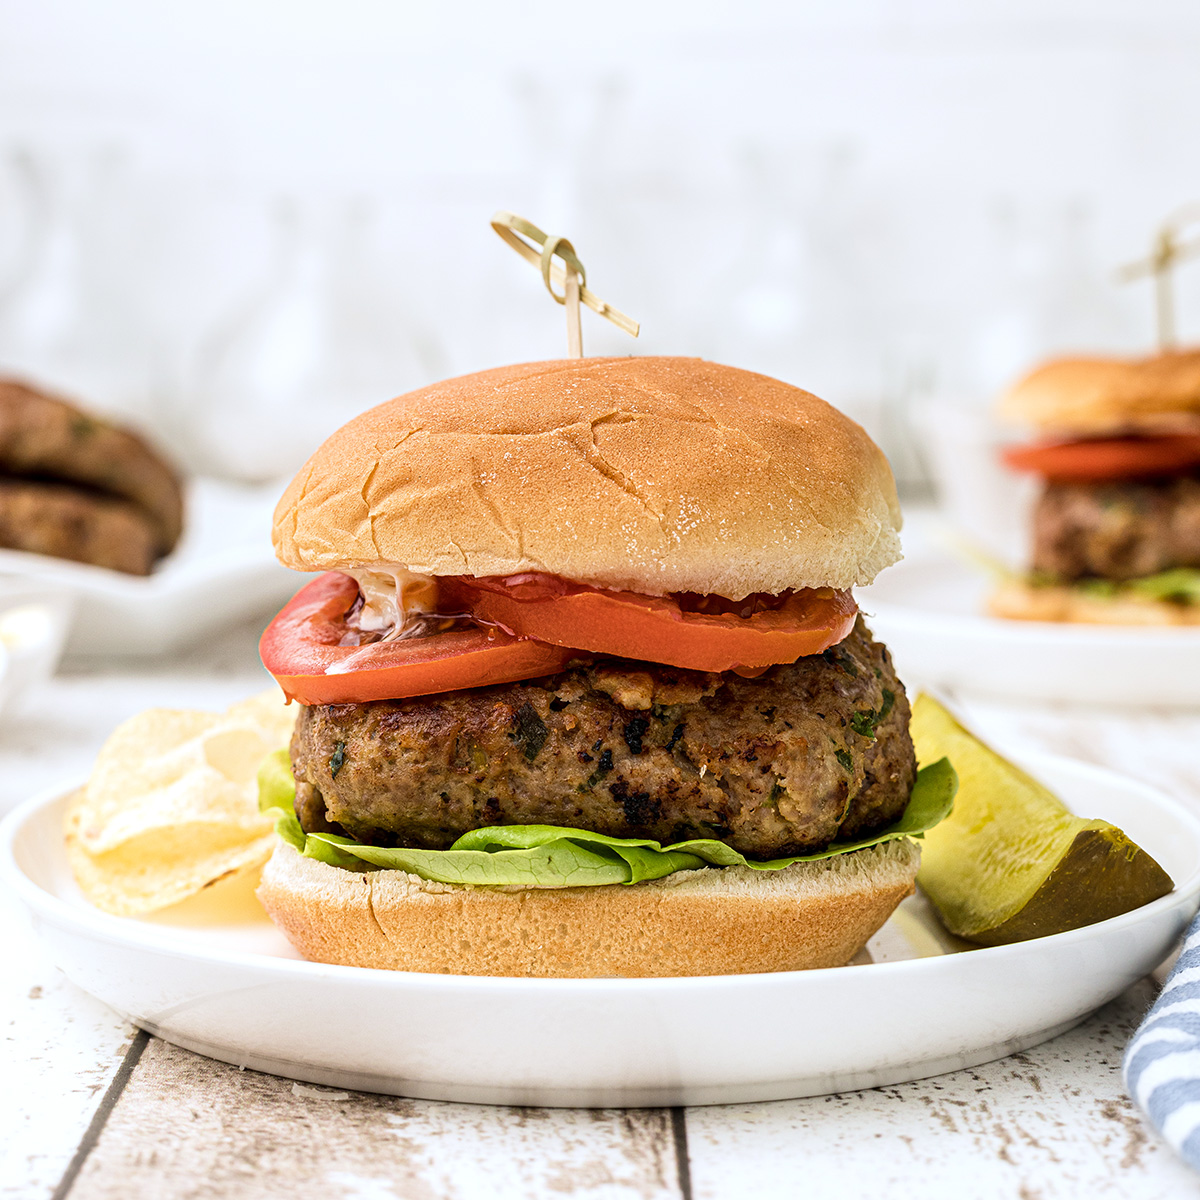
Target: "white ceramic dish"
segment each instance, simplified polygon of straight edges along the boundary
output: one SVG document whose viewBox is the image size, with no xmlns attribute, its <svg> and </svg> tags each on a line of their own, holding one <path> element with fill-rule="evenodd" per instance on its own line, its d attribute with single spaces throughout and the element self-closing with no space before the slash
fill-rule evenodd
<svg viewBox="0 0 1200 1200">
<path fill-rule="evenodd" d="M 1018 700 L 1130 705 L 1200 706 L 1200 627 L 1146 628 L 1015 621 L 986 616 L 985 601 L 991 583 L 985 574 L 952 558 L 921 554 L 885 571 L 874 585 L 856 593 L 873 632 L 894 654 L 899 675 L 908 686 L 935 685 Z"/>
<path fill-rule="evenodd" d="M 186 501 L 186 530 L 179 547 L 145 578 L 56 558 L 0 549 L 0 577 L 32 584 L 73 603 L 74 615 L 67 643 L 67 653 L 86 656 L 105 655 L 160 656 L 240 619 L 269 610 L 295 593 L 305 580 L 280 565 L 274 557 L 270 536 L 273 507 L 282 487 L 248 488 L 200 478 L 189 485 Z"/>
<path fill-rule="evenodd" d="M 72 601 L 60 593 L 17 582 L 0 581 L 0 710 L 5 710 L 26 692 L 42 683 L 53 675 L 62 653 L 71 617 Z"/>
<path fill-rule="evenodd" d="M 1134 912 L 1081 930 L 1001 948 L 967 950 L 945 934 L 919 899 L 907 902 L 867 948 L 877 961 L 843 968 L 779 974 L 655 980 L 537 980 L 406 974 L 301 962 L 246 896 L 190 902 L 157 922 L 114 918 L 89 907 L 77 892 L 65 860 L 60 829 L 65 796 L 33 799 L 0 824 L 0 875 L 11 885 L 56 961 L 72 980 L 140 1025 L 182 1046 L 237 1065 L 326 1085 L 452 1101 L 565 1106 L 645 1106 L 770 1100 L 892 1084 L 970 1066 L 1018 1051 L 1064 1031 L 1162 962 L 1194 913 L 1200 896 L 1200 821 L 1153 789 L 1105 770 L 1041 755 L 1021 761 L 1075 808 L 1117 822 L 1159 859 L 1178 884 L 1174 893 Z"/>
</svg>

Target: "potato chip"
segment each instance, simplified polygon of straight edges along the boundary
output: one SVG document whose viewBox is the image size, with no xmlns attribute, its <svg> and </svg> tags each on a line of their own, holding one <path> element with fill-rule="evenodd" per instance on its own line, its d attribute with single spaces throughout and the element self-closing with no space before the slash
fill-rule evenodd
<svg viewBox="0 0 1200 1200">
<path fill-rule="evenodd" d="M 92 856 L 76 842 L 67 841 L 68 860 L 80 887 L 92 904 L 115 915 L 132 916 L 143 915 L 183 901 L 238 872 L 261 868 L 271 853 L 277 840 L 273 832 L 250 842 L 242 840 L 223 842 L 209 840 L 210 829 L 197 834 L 185 825 L 158 838 L 148 837 L 100 856 Z"/>
<path fill-rule="evenodd" d="M 296 710 L 286 708 L 278 691 L 237 703 L 224 714 L 169 710 L 148 710 L 119 725 L 100 752 L 90 780 L 69 805 L 65 828 L 69 859 L 82 891 L 98 907 L 123 916 L 145 913 L 174 904 L 234 872 L 257 868 L 269 857 L 274 841 L 272 818 L 258 811 L 256 773 L 262 758 L 288 743 Z"/>
<path fill-rule="evenodd" d="M 291 738 L 299 706 L 288 703 L 279 688 L 272 688 L 236 703 L 229 708 L 226 715 L 232 720 L 245 720 L 273 733 L 277 737 L 278 745 L 286 745 Z"/>
</svg>

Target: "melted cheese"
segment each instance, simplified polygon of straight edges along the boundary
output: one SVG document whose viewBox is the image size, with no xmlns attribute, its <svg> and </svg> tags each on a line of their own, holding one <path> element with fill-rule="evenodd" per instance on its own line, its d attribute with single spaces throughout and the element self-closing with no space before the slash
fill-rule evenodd
<svg viewBox="0 0 1200 1200">
<path fill-rule="evenodd" d="M 358 584 L 363 598 L 363 604 L 355 621 L 364 632 L 382 633 L 388 641 L 411 635 L 405 631 L 418 629 L 423 625 L 422 618 L 437 611 L 437 583 L 435 577 L 413 573 L 401 566 L 390 564 L 373 564 L 369 567 L 346 569 L 345 573 L 353 577 Z"/>
</svg>

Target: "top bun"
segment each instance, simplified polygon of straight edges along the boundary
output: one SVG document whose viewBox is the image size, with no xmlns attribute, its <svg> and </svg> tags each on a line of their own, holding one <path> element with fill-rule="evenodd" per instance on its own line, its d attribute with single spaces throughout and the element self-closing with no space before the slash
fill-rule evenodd
<svg viewBox="0 0 1200 1200">
<path fill-rule="evenodd" d="M 288 487 L 275 512 L 274 545 L 282 563 L 311 572 L 391 562 L 422 574 L 485 576 L 542 571 L 603 587 L 653 594 L 688 591 L 739 599 L 752 592 L 778 593 L 790 588 L 863 585 L 899 557 L 900 513 L 891 471 L 883 454 L 859 426 L 819 398 L 774 379 L 695 358 L 579 358 L 515 365 L 448 380 L 391 400 L 353 419 L 324 443 Z"/>
<path fill-rule="evenodd" d="M 1033 426 L 1048 435 L 1091 436 L 1126 433 L 1163 433 L 1200 431 L 1200 350 L 1169 352 L 1141 359 L 1107 358 L 1076 358 L 1055 360 L 1045 364 L 1017 384 L 1002 398 L 999 409 L 1002 419 Z"/>
</svg>

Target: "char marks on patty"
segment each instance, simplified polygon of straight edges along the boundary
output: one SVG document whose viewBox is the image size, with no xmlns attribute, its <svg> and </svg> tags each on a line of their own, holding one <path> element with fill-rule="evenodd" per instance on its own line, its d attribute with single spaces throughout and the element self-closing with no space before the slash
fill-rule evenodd
<svg viewBox="0 0 1200 1200">
<path fill-rule="evenodd" d="M 884 646 L 874 641 L 860 618 L 853 633 L 830 651 L 748 678 L 608 659 L 583 662 L 555 676 L 505 685 L 403 700 L 307 707 L 301 710 L 292 744 L 299 818 L 308 831 L 332 828 L 369 843 L 443 849 L 470 829 L 497 824 L 548 824 L 580 827 L 616 837 L 648 837 L 667 842 L 703 837 L 718 838 L 750 857 L 762 859 L 813 851 L 835 839 L 866 835 L 899 817 L 916 778 L 907 699 Z"/>
</svg>

